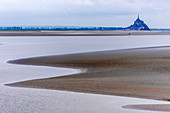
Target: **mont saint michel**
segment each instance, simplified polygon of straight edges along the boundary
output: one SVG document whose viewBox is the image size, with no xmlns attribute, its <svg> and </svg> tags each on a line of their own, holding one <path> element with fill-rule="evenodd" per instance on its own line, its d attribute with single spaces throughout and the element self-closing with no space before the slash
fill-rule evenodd
<svg viewBox="0 0 170 113">
<path fill-rule="evenodd" d="M 138 17 L 134 23 L 134 24 L 124 29 L 127 30 L 137 30 L 135 31 L 144 30 L 150 30 L 148 26 L 144 23 L 144 21 L 140 19 L 139 14 Z"/>
</svg>

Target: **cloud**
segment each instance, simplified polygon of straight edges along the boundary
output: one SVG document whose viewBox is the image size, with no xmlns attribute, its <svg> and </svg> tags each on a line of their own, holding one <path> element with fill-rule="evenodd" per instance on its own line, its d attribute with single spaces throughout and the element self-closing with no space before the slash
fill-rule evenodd
<svg viewBox="0 0 170 113">
<path fill-rule="evenodd" d="M 45 23 L 45 19 L 47 21 L 52 20 L 60 20 L 61 25 L 62 24 L 67 22 L 65 21 L 72 18 L 72 22 L 76 17 L 77 23 L 78 23 L 80 19 L 86 20 L 86 21 L 98 19 L 99 20 L 106 19 L 106 21 L 113 19 L 111 20 L 113 20 L 120 25 L 120 20 L 122 20 L 122 17 L 128 18 L 133 16 L 133 17 L 139 13 L 145 17 L 147 17 L 151 19 L 151 17 L 158 18 L 161 20 L 165 15 L 168 17 L 170 10 L 169 3 L 170 5 L 170 0 L 0 0 L 0 8 L 1 20 L 0 24 L 4 22 L 5 23 L 20 23 L 24 22 L 23 23 L 27 20 L 34 23 L 38 20 L 44 19 L 41 23 Z M 152 23 L 157 23 L 158 19 L 152 22 L 146 18 L 145 19 L 152 25 L 154 24 Z M 94 23 L 98 21 L 94 21 L 90 23 Z M 127 20 L 128 23 L 130 20 L 129 18 L 129 21 Z M 102 22 L 105 23 L 107 22 Z"/>
<path fill-rule="evenodd" d="M 78 13 L 82 11 L 83 12 L 91 10 L 89 13 L 95 11 L 94 13 L 97 12 L 103 12 L 108 11 L 108 12 L 112 11 L 113 12 L 126 11 L 131 11 L 135 10 L 140 11 L 146 9 L 154 9 L 155 2 L 153 1 L 159 1 L 157 0 L 116 0 L 0 0 L 0 11 L 21 11 L 32 12 L 32 13 L 41 11 L 52 12 L 62 12 L 72 10 L 72 12 L 76 13 L 76 12 Z M 151 2 L 148 2 L 149 1 Z"/>
</svg>

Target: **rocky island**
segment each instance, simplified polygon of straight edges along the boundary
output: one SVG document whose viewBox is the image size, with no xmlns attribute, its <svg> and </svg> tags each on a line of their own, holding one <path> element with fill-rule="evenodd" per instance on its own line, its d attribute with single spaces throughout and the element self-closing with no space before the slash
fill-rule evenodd
<svg viewBox="0 0 170 113">
<path fill-rule="evenodd" d="M 124 29 L 128 31 L 129 30 L 137 30 L 135 31 L 144 30 L 150 30 L 148 26 L 143 22 L 145 21 L 143 21 L 139 18 L 139 14 L 138 17 L 134 23 L 134 24 Z"/>
</svg>

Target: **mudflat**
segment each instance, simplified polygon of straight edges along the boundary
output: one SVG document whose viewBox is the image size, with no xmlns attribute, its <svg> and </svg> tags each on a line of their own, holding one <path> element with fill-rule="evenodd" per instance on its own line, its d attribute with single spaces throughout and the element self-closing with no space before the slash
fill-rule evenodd
<svg viewBox="0 0 170 113">
<path fill-rule="evenodd" d="M 118 36 L 135 35 L 170 35 L 170 31 L 111 31 L 113 30 L 109 31 L 89 31 L 91 30 L 87 31 L 78 31 L 71 30 L 69 31 L 0 31 L 0 36 Z"/>
<path fill-rule="evenodd" d="M 51 89 L 72 91 L 81 92 L 103 94 L 114 95 L 135 97 L 144 98 L 166 100 L 170 100 L 170 47 L 153 47 L 151 48 L 142 48 L 121 50 L 105 51 L 84 53 L 64 55 L 39 57 L 33 58 L 21 59 L 13 61 L 9 61 L 9 63 L 21 64 L 34 65 L 40 65 L 58 67 L 62 67 L 80 69 L 83 71 L 77 74 L 59 77 L 26 81 L 10 84 L 6 84 L 9 86 L 25 87 L 36 88 L 40 88 Z"/>
<path fill-rule="evenodd" d="M 128 109 L 132 109 L 145 110 L 158 111 L 166 112 L 170 112 L 170 104 L 151 104 L 153 105 L 149 104 L 145 104 L 147 105 L 127 105 L 122 107 Z"/>
</svg>

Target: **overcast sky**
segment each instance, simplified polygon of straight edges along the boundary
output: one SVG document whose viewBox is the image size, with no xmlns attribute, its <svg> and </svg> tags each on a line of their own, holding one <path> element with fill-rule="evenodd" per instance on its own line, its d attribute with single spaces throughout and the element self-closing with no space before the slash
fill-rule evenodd
<svg viewBox="0 0 170 113">
<path fill-rule="evenodd" d="M 0 0 L 0 25 L 6 25 L 4 26 L 15 25 L 57 25 L 80 26 L 127 26 L 133 23 L 133 22 L 137 17 L 138 12 L 142 18 L 141 19 L 145 21 L 147 25 L 153 28 L 157 27 L 158 28 L 170 28 L 170 0 Z"/>
</svg>

